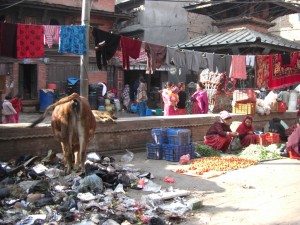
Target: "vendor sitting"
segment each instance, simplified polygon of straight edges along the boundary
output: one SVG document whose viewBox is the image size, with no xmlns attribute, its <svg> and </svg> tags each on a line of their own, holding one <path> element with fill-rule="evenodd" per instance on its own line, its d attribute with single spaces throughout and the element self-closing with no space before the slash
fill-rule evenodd
<svg viewBox="0 0 300 225">
<path fill-rule="evenodd" d="M 283 127 L 284 122 L 281 119 L 277 118 L 272 118 L 274 119 L 270 120 L 268 124 L 264 127 L 264 131 L 265 133 L 267 132 L 278 133 L 280 136 L 281 141 L 286 142 L 287 140 L 287 136 L 285 132 L 286 130 L 284 126 Z"/>
<path fill-rule="evenodd" d="M 230 113 L 226 111 L 221 111 L 220 114 L 220 119 L 213 124 L 208 130 L 204 139 L 204 144 L 209 146 L 213 148 L 214 149 L 219 150 L 223 152 L 226 152 L 232 140 L 232 137 L 237 136 L 238 136 L 238 132 L 232 132 L 230 128 L 230 126 L 232 122 L 232 117 Z"/>
<path fill-rule="evenodd" d="M 236 131 L 239 133 L 239 136 L 241 144 L 242 147 L 246 147 L 250 145 L 251 144 L 256 144 L 256 135 L 254 132 L 253 126 L 252 125 L 253 121 L 253 117 L 249 115 L 246 115 L 242 123 L 239 126 Z"/>
</svg>

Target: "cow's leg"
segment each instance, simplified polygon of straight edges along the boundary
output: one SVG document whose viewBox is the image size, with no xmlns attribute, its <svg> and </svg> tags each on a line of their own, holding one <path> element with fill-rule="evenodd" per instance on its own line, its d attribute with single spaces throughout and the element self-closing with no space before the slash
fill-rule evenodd
<svg viewBox="0 0 300 225">
<path fill-rule="evenodd" d="M 80 162 L 79 159 L 80 146 L 79 144 L 75 144 L 73 147 L 73 151 L 75 160 L 74 164 L 74 168 L 76 171 L 79 167 Z"/>
<path fill-rule="evenodd" d="M 71 173 L 72 167 L 72 153 L 71 149 L 69 145 L 65 143 L 61 143 L 63 153 L 64 157 L 64 161 L 67 167 L 67 169 L 66 173 L 69 174 Z"/>
</svg>

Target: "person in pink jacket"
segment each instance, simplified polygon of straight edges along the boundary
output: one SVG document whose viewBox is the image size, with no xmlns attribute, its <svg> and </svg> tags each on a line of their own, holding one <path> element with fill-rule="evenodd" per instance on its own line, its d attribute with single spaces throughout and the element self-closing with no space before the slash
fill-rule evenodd
<svg viewBox="0 0 300 225">
<path fill-rule="evenodd" d="M 197 90 L 191 97 L 191 99 L 193 103 L 193 114 L 207 114 L 208 112 L 209 105 L 208 104 L 208 97 L 207 93 L 205 89 L 205 85 L 201 82 L 198 82 L 197 85 Z"/>
</svg>

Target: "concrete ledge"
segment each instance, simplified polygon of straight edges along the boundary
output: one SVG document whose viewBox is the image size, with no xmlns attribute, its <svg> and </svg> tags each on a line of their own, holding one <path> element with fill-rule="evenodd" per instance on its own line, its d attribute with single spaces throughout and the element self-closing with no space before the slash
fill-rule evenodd
<svg viewBox="0 0 300 225">
<path fill-rule="evenodd" d="M 131 151 L 146 151 L 146 143 L 151 143 L 151 129 L 165 127 L 174 128 L 185 128 L 191 130 L 193 142 L 202 142 L 207 129 L 219 118 L 218 114 L 208 114 L 204 115 L 197 115 L 175 116 L 169 117 L 157 116 L 122 118 L 117 120 L 117 123 L 97 123 L 97 126 L 94 138 L 89 143 L 88 151 L 98 152 L 104 154 L 112 155 L 117 153 L 124 152 L 126 148 Z M 56 152 L 61 152 L 60 144 L 53 138 L 52 131 L 50 124 L 40 124 L 34 128 L 28 128 L 29 124 L 23 123 L 18 124 L 0 124 L 0 148 L 1 154 L 0 161 L 9 160 L 27 154 L 42 156 L 46 155 L 49 149 L 51 149 Z M 267 122 L 273 118 L 277 117 L 283 120 L 289 125 L 294 124 L 297 112 L 278 113 L 272 113 L 267 116 L 254 115 L 254 130 L 261 130 Z M 233 114 L 233 121 L 243 121 L 244 115 Z"/>
</svg>

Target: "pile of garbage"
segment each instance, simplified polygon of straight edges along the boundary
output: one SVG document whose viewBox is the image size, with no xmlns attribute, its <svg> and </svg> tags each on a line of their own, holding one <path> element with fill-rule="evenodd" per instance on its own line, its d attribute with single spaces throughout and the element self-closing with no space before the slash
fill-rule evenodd
<svg viewBox="0 0 300 225">
<path fill-rule="evenodd" d="M 96 153 L 88 153 L 85 165 L 85 174 L 73 172 L 69 175 L 65 175 L 62 154 L 55 154 L 50 150 L 45 158 L 27 155 L 11 161 L 0 163 L 0 224 L 28 225 L 33 224 L 46 224 L 50 225 L 63 224 L 92 225 L 97 224 L 106 225 L 149 224 L 153 225 L 172 224 L 184 220 L 189 212 L 202 202 L 191 199 L 187 201 L 184 197 L 190 195 L 189 191 L 176 190 L 171 186 L 165 190 L 153 181 L 154 177 L 151 173 L 135 168 L 120 166 L 131 160 L 134 154 L 130 152 L 121 157 L 119 164 L 113 157 L 101 156 Z M 130 198 L 126 193 L 132 189 L 150 192 L 150 194 L 144 195 L 138 200 Z M 165 182 L 175 182 L 171 179 L 165 179 Z"/>
</svg>

